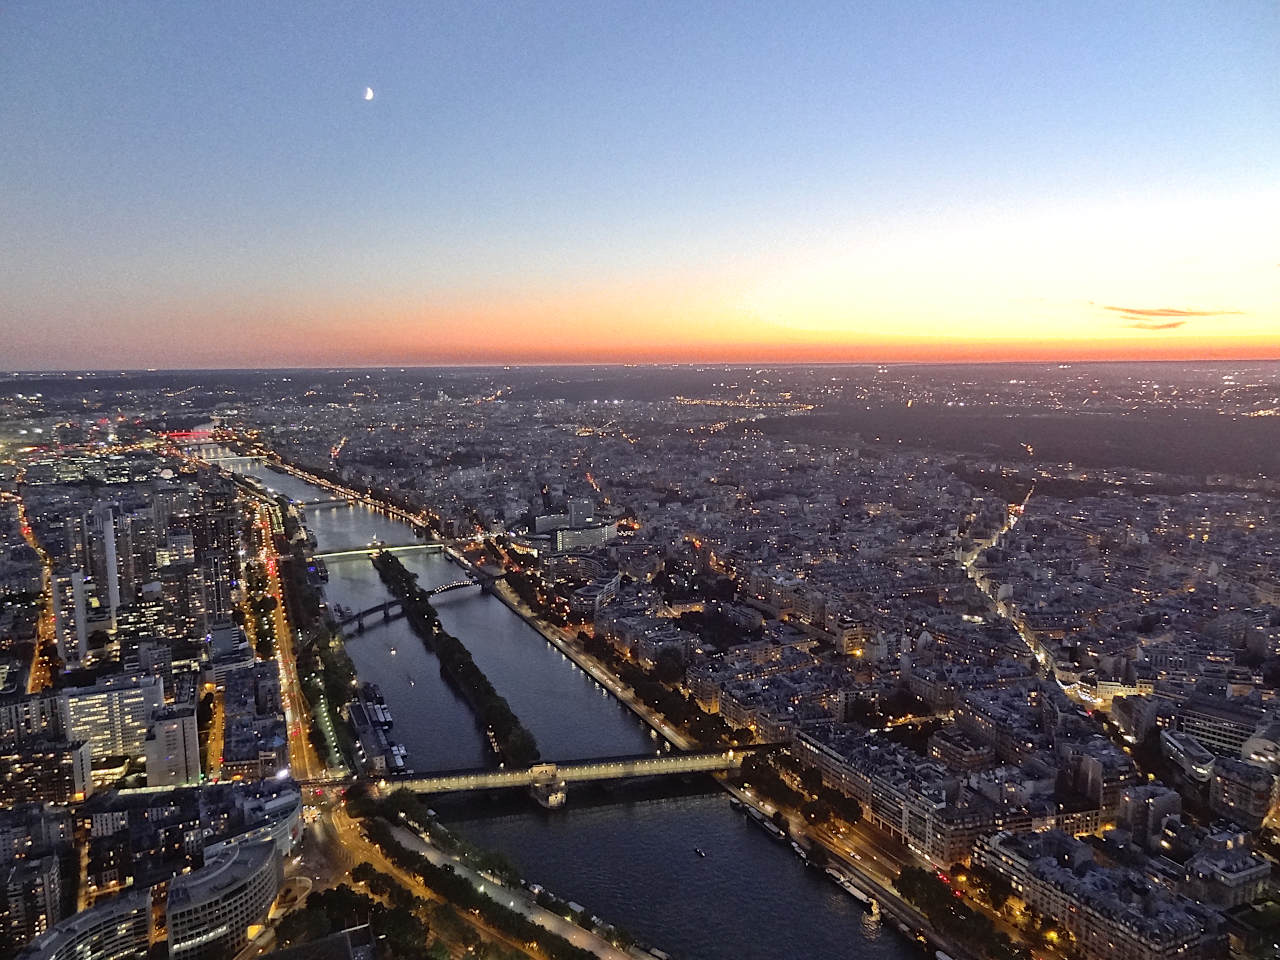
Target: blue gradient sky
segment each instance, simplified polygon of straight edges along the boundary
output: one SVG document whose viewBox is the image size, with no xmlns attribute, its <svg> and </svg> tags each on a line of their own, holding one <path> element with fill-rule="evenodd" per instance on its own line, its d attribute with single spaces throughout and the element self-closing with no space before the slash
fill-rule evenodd
<svg viewBox="0 0 1280 960">
<path fill-rule="evenodd" d="M 1273 2 L 748 4 L 678 3 L 8 3 L 0 13 L 0 318 L 8 367 L 264 365 L 511 360 L 901 358 L 1280 354 L 1280 6 Z"/>
</svg>

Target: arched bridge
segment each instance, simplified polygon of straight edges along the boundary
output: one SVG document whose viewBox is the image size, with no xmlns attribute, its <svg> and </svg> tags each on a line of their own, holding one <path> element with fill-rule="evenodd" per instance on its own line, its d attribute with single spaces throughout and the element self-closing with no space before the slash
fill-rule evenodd
<svg viewBox="0 0 1280 960">
<path fill-rule="evenodd" d="M 427 591 L 428 597 L 472 586 L 483 586 L 485 582 L 492 582 L 492 580 L 484 581 L 477 579 L 465 578 L 435 587 Z"/>
<path fill-rule="evenodd" d="M 475 567 L 471 567 L 466 571 L 466 576 L 457 580 L 431 588 L 425 592 L 429 598 L 437 595 L 472 586 L 480 586 L 485 592 L 489 591 L 497 580 L 504 579 L 506 575 L 505 571 L 495 573 L 488 570 Z"/>
<path fill-rule="evenodd" d="M 337 620 L 337 624 L 347 636 L 362 634 L 366 628 L 367 621 L 374 620 L 381 614 L 381 622 L 389 622 L 399 619 L 405 615 L 402 601 L 397 598 L 392 598 L 359 611 L 350 613 Z M 437 586 L 425 591 L 428 598 L 469 587 L 479 586 L 483 589 L 487 589 L 500 577 L 478 572 L 468 577 Z"/>
</svg>

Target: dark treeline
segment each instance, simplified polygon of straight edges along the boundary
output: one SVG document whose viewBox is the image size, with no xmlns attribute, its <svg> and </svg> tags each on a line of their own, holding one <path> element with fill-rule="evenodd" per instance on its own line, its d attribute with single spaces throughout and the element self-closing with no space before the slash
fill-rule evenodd
<svg viewBox="0 0 1280 960">
<path fill-rule="evenodd" d="M 1015 463 L 1070 462 L 1082 468 L 1127 467 L 1195 477 L 1226 473 L 1274 477 L 1280 470 L 1280 422 L 1273 418 L 1241 418 L 1200 410 L 1174 411 L 1106 412 L 1018 410 L 1011 409 L 963 410 L 918 404 L 912 407 L 829 407 L 807 416 L 767 418 L 751 426 L 771 434 L 811 442 L 853 443 L 855 436 L 865 444 L 905 445 L 990 457 Z M 1029 454 L 1023 445 L 1031 444 L 1035 454 Z"/>
</svg>

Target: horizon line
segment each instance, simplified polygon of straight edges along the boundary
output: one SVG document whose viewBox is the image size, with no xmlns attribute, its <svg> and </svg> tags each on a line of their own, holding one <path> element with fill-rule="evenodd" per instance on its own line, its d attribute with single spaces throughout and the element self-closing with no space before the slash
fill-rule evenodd
<svg viewBox="0 0 1280 960">
<path fill-rule="evenodd" d="M 375 363 L 300 365 L 135 367 L 50 367 L 0 370 L 1 377 L 77 375 L 115 375 L 159 373 L 298 371 L 477 369 L 550 369 L 631 368 L 767 367 L 774 368 L 854 367 L 1047 366 L 1057 367 L 1123 365 L 1260 364 L 1280 363 L 1280 355 L 1263 357 L 1119 358 L 1057 359 L 849 360 L 806 361 L 802 360 L 757 360 L 623 361 L 611 360 L 589 361 L 444 361 L 436 363 Z"/>
</svg>

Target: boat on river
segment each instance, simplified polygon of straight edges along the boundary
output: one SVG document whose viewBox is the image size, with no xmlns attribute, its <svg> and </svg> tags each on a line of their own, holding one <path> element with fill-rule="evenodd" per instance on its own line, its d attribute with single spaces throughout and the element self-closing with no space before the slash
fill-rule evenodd
<svg viewBox="0 0 1280 960">
<path fill-rule="evenodd" d="M 873 914 L 878 914 L 878 905 L 875 900 L 866 894 L 852 882 L 851 878 L 835 868 L 827 868 L 825 872 L 840 888 L 860 903 L 870 908 Z"/>
<path fill-rule="evenodd" d="M 387 756 L 389 769 L 393 772 L 404 772 L 406 769 L 406 763 L 407 753 L 406 748 L 398 743 L 391 742 Z"/>
<path fill-rule="evenodd" d="M 785 842 L 787 838 L 786 834 L 770 820 L 766 819 L 761 819 L 757 821 L 770 837 L 780 842 Z"/>
</svg>

